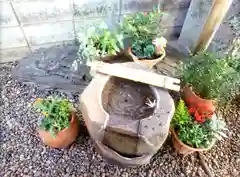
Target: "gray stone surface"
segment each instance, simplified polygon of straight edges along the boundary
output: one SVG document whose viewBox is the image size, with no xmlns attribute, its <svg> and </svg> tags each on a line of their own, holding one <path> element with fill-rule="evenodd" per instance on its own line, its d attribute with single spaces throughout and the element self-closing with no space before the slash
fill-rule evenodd
<svg viewBox="0 0 240 177">
<path fill-rule="evenodd" d="M 213 0 L 192 0 L 187 14 L 182 28 L 181 34 L 178 40 L 179 44 L 191 50 L 194 48 L 199 38 L 201 32 L 205 24 L 207 18 L 211 10 Z"/>
<path fill-rule="evenodd" d="M 234 38 L 240 36 L 240 1 L 236 0 L 233 0 L 231 7 L 229 9 L 223 22 L 216 33 L 209 47 L 209 50 L 217 52 L 220 55 L 224 55 L 227 51 L 229 46 Z"/>
<path fill-rule="evenodd" d="M 150 158 L 157 152 L 167 138 L 171 119 L 174 112 L 174 103 L 172 98 L 166 90 L 150 86 L 142 85 L 138 85 L 138 83 L 133 83 L 132 88 L 121 86 L 120 81 L 109 76 L 98 73 L 81 95 L 80 99 L 81 105 L 81 111 L 87 127 L 90 134 L 103 156 L 122 165 L 131 166 L 149 163 Z M 154 108 L 146 107 L 144 99 L 146 97 L 155 101 Z M 125 66 L 146 69 L 135 63 L 124 63 Z M 118 91 L 111 96 L 111 89 Z M 143 108 L 145 110 L 143 115 L 139 114 Z M 131 110 L 135 110 L 137 113 L 133 115 L 132 114 Z M 115 82 L 120 84 L 119 86 L 113 85 Z M 141 91 L 136 91 L 137 87 L 139 89 L 144 89 Z M 116 111 L 112 115 L 109 111 Z M 129 80 L 126 84 L 132 83 Z M 124 112 L 119 115 L 120 111 Z M 109 108 L 108 105 L 112 105 Z"/>
<path fill-rule="evenodd" d="M 154 0 L 122 0 L 122 14 L 127 13 L 131 13 L 139 11 L 150 11 L 153 7 L 154 6 L 160 5 L 161 9 L 166 10 L 182 8 L 186 8 L 187 9 L 191 0 Z"/>
<path fill-rule="evenodd" d="M 64 44 L 47 48 L 41 48 L 37 50 L 33 53 L 24 58 L 19 62 L 18 66 L 14 69 L 12 74 L 14 78 L 21 82 L 30 84 L 34 84 L 39 85 L 39 89 L 55 89 L 64 91 L 68 93 L 73 92 L 82 92 L 88 82 L 89 77 L 88 74 L 88 70 L 87 66 L 78 64 L 76 63 L 77 57 L 78 46 L 74 45 L 74 43 L 70 43 L 68 44 Z"/>
<path fill-rule="evenodd" d="M 47 43 L 63 41 L 68 40 L 74 40 L 74 36 L 73 25 L 72 21 L 63 21 L 65 22 L 47 23 L 33 25 L 25 26 L 24 25 L 23 29 L 30 44 L 31 45 L 35 45 Z"/>
<path fill-rule="evenodd" d="M 178 8 L 180 9 L 176 9 L 165 11 L 161 20 L 161 23 L 159 25 L 167 28 L 172 27 L 182 26 L 184 22 L 186 15 L 188 11 L 188 9 L 186 8 Z"/>
</svg>

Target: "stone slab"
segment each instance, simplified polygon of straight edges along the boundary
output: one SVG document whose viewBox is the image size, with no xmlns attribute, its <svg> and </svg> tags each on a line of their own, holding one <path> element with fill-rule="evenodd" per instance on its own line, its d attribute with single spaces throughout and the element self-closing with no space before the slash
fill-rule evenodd
<svg viewBox="0 0 240 177">
<path fill-rule="evenodd" d="M 153 7 L 154 6 L 160 5 L 161 9 L 167 10 L 172 9 L 184 8 L 188 8 L 189 4 L 191 0 L 122 0 L 122 14 L 129 13 L 134 13 L 140 11 L 150 11 Z"/>
<path fill-rule="evenodd" d="M 17 26 L 18 24 L 18 23 L 15 17 L 11 7 L 9 3 L 7 2 L 0 2 L 1 11 L 0 12 L 0 27 L 11 26 Z"/>
<path fill-rule="evenodd" d="M 120 11 L 120 1 L 118 0 L 110 0 L 112 1 L 106 0 L 90 0 L 92 1 L 86 0 L 73 0 L 74 6 L 74 16 L 79 17 L 85 17 L 83 18 L 90 17 L 99 17 L 104 16 L 119 15 Z"/>
<path fill-rule="evenodd" d="M 7 27 L 5 28 L 1 28 L 0 39 L 0 49 L 10 48 L 21 47 L 27 46 L 27 44 L 23 34 L 20 28 L 18 27 Z"/>
<path fill-rule="evenodd" d="M 171 40 L 177 40 L 181 32 L 182 26 L 172 26 L 174 27 L 167 28 L 163 28 L 164 31 L 163 35 L 168 41 Z"/>
<path fill-rule="evenodd" d="M 188 9 L 186 8 L 179 8 L 181 9 L 177 9 L 166 11 L 164 11 L 164 15 L 162 17 L 161 24 L 159 24 L 165 28 L 175 26 L 183 26 L 184 21 L 187 13 L 188 11 Z"/>
<path fill-rule="evenodd" d="M 192 0 L 187 14 L 184 22 L 181 34 L 178 41 L 180 45 L 181 45 L 191 50 L 194 48 L 200 36 L 200 34 L 204 26 L 208 16 L 211 11 L 212 4 L 213 0 Z"/>
<path fill-rule="evenodd" d="M 74 41 L 59 41 L 61 42 L 48 43 L 37 45 L 31 45 L 30 47 L 32 51 L 33 52 L 34 52 L 39 49 L 43 48 L 47 48 L 56 47 L 60 45 L 66 45 L 73 42 Z"/>
<path fill-rule="evenodd" d="M 10 62 L 14 61 L 19 60 L 24 57 L 28 55 L 30 52 L 29 48 L 27 47 L 21 47 L 19 48 L 13 48 L 0 50 L 0 63 L 9 62 Z"/>
<path fill-rule="evenodd" d="M 17 80 L 26 84 L 34 84 L 38 86 L 40 90 L 49 90 L 47 89 L 53 90 L 53 89 L 62 91 L 66 93 L 81 93 L 89 82 L 88 77 L 89 70 L 87 66 L 79 64 L 80 65 L 75 66 L 75 63 L 78 57 L 77 55 L 78 47 L 75 43 L 71 42 L 73 43 L 64 44 L 47 48 L 41 48 L 29 55 L 20 60 L 18 65 L 13 69 L 12 73 L 12 77 Z"/>
<path fill-rule="evenodd" d="M 210 45 L 209 46 L 209 50 L 217 52 L 220 56 L 225 54 L 226 53 L 232 41 L 235 37 L 240 36 L 240 1 L 236 0 L 233 0 L 231 7 L 229 9 L 223 22 L 220 26 L 213 39 Z"/>
<path fill-rule="evenodd" d="M 37 0 L 33 1 L 21 1 L 13 2 L 13 6 L 22 24 L 40 22 L 48 21 L 65 20 L 71 20 L 72 18 L 72 8 L 70 5 L 70 1 L 66 0 Z"/>
<path fill-rule="evenodd" d="M 220 55 L 224 55 L 224 54 L 228 49 L 231 42 L 234 38 L 234 33 L 233 31 L 227 23 L 223 23 L 219 28 L 214 37 L 209 46 L 209 50 L 212 51 L 216 52 Z"/>
<path fill-rule="evenodd" d="M 23 26 L 23 29 L 30 44 L 31 45 L 37 45 L 47 43 L 62 41 L 73 40 L 74 38 L 73 24 L 72 21 L 64 21 L 66 22 L 49 23 L 39 24 L 33 25 Z"/>
</svg>

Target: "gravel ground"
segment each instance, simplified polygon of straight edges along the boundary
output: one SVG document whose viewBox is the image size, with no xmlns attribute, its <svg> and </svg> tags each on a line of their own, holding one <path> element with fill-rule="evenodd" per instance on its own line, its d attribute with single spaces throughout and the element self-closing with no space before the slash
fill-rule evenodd
<svg viewBox="0 0 240 177">
<path fill-rule="evenodd" d="M 77 105 L 78 100 L 78 96 L 68 95 L 59 92 L 39 91 L 33 86 L 24 86 L 11 79 L 10 72 L 14 64 L 2 64 L 0 67 L 0 89 L 1 93 L 0 102 L 0 174 L 1 177 L 58 177 L 90 177 L 94 176 L 101 177 L 107 176 L 120 177 L 168 177 L 182 177 L 187 176 L 192 177 L 199 176 L 203 177 L 207 176 L 201 166 L 196 154 L 191 155 L 184 158 L 173 153 L 170 137 L 149 164 L 144 166 L 132 168 L 121 168 L 117 166 L 108 164 L 94 149 L 91 140 L 88 136 L 80 135 L 74 144 L 68 149 L 57 150 L 49 148 L 43 145 L 36 132 L 38 116 L 31 108 L 30 103 L 37 97 L 44 97 L 55 94 L 63 97 L 67 97 Z M 227 139 L 218 143 L 212 150 L 203 154 L 204 158 L 212 172 L 217 176 L 225 177 L 228 176 L 240 176 L 238 171 L 240 168 L 240 156 L 239 152 L 240 146 L 240 118 L 239 108 L 231 107 L 230 111 L 226 111 L 227 122 L 229 130 Z"/>
</svg>

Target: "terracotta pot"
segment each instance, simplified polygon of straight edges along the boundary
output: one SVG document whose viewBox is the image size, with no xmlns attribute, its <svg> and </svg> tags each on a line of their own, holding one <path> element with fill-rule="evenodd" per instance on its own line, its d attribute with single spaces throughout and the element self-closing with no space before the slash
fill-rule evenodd
<svg viewBox="0 0 240 177">
<path fill-rule="evenodd" d="M 40 129 L 38 130 L 40 138 L 42 139 L 43 143 L 51 147 L 56 148 L 67 148 L 70 144 L 74 143 L 73 142 L 76 138 L 79 132 L 79 121 L 76 117 L 76 115 L 74 111 L 71 115 L 72 116 L 71 120 L 70 125 L 69 127 L 64 129 L 57 134 L 56 137 L 54 137 L 50 134 L 51 133 Z"/>
<path fill-rule="evenodd" d="M 198 110 L 199 115 L 210 115 L 206 117 L 211 117 L 214 113 L 216 109 L 215 104 L 217 103 L 213 100 L 211 100 L 203 99 L 197 95 L 193 92 L 191 87 L 185 86 L 183 89 L 183 98 L 188 107 L 189 108 L 193 108 L 197 110 Z"/>
<path fill-rule="evenodd" d="M 119 54 L 115 55 L 111 55 L 101 56 L 99 60 L 102 61 L 106 62 L 114 60 L 118 55 Z"/>
<path fill-rule="evenodd" d="M 131 48 L 128 48 L 128 53 L 133 60 L 133 61 L 137 63 L 141 63 L 148 66 L 150 69 L 154 67 L 152 66 L 154 66 L 159 62 L 164 59 L 164 58 L 166 55 L 165 50 L 163 50 L 163 54 L 157 58 L 155 59 L 143 59 L 139 58 L 133 54 Z"/>
<path fill-rule="evenodd" d="M 176 152 L 178 152 L 180 154 L 187 155 L 192 153 L 195 152 L 207 151 L 207 150 L 211 149 L 214 144 L 215 144 L 216 140 L 213 140 L 213 141 L 209 147 L 207 148 L 193 148 L 185 144 L 180 140 L 179 139 L 175 131 L 176 130 L 172 130 L 171 128 L 172 138 L 173 145 L 174 147 Z"/>
</svg>

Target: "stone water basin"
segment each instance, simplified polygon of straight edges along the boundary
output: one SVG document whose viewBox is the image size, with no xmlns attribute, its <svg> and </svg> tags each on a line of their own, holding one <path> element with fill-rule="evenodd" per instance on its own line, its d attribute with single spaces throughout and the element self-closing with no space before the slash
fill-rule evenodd
<svg viewBox="0 0 240 177">
<path fill-rule="evenodd" d="M 95 143 L 97 148 L 106 159 L 124 166 L 134 166 L 148 163 L 150 159 L 159 149 L 167 138 L 170 122 L 174 112 L 174 104 L 173 100 L 167 91 L 163 89 L 147 85 L 142 83 L 106 75 L 98 73 L 81 95 L 81 110 L 88 130 L 91 137 Z M 132 64 L 128 67 L 141 67 L 138 65 Z"/>
</svg>

